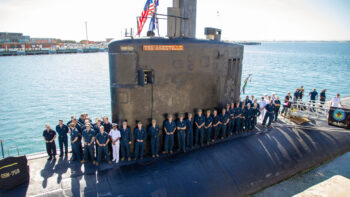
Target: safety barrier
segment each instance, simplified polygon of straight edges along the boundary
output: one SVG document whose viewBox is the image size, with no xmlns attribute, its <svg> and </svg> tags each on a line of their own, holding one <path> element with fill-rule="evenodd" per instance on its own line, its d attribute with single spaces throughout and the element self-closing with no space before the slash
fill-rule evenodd
<svg viewBox="0 0 350 197">
<path fill-rule="evenodd" d="M 330 105 L 328 102 L 323 103 L 311 101 L 307 102 L 299 100 L 298 100 L 296 101 L 295 101 L 291 104 L 290 113 L 291 116 L 304 117 L 310 119 L 323 120 L 327 120 L 328 118 L 328 116 Z"/>
</svg>

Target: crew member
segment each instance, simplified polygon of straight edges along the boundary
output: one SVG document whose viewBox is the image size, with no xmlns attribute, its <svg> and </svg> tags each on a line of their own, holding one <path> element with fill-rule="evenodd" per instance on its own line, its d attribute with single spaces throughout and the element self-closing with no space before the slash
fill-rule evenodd
<svg viewBox="0 0 350 197">
<path fill-rule="evenodd" d="M 176 125 L 174 121 L 173 120 L 173 116 L 170 114 L 169 113 L 168 120 L 165 121 L 164 126 L 165 135 L 164 140 L 164 149 L 163 154 L 167 154 L 169 151 L 171 155 L 172 153 L 173 155 L 174 138 L 174 134 L 176 129 Z"/>
<path fill-rule="evenodd" d="M 186 146 L 185 142 L 186 136 L 186 121 L 184 119 L 184 115 L 182 114 L 179 115 L 179 120 L 177 122 L 177 133 L 178 145 L 179 151 L 187 152 L 186 151 Z"/>
<path fill-rule="evenodd" d="M 46 149 L 49 157 L 48 160 L 55 159 L 56 153 L 56 147 L 55 143 L 56 133 L 55 131 L 51 129 L 49 124 L 47 124 L 45 125 L 46 129 L 43 132 L 43 137 L 46 143 Z"/>
<path fill-rule="evenodd" d="M 216 108 L 213 112 L 213 124 L 214 136 L 212 140 L 213 143 L 217 138 L 219 134 L 220 128 L 221 128 L 220 125 L 221 124 L 220 120 L 220 116 L 219 116 L 217 111 Z"/>
<path fill-rule="evenodd" d="M 77 140 L 79 147 L 80 155 L 81 155 L 83 151 L 82 150 L 82 145 L 81 141 L 82 137 L 82 130 L 83 132 L 82 126 L 78 122 L 76 118 L 74 118 L 72 122 L 75 126 L 76 130 L 77 128 L 78 134 L 78 142 Z"/>
<path fill-rule="evenodd" d="M 81 155 L 79 139 L 79 133 L 78 129 L 77 129 L 75 124 L 73 122 L 68 126 L 70 127 L 71 139 L 72 154 L 71 161 L 75 161 L 76 160 L 80 161 L 81 159 Z"/>
<path fill-rule="evenodd" d="M 244 119 L 245 117 L 245 129 L 246 131 L 250 131 L 251 129 L 252 122 L 253 110 L 251 107 L 251 103 L 249 103 L 248 102 L 247 107 L 245 110 L 244 117 L 245 115 Z"/>
<path fill-rule="evenodd" d="M 200 145 L 203 146 L 204 136 L 204 130 L 205 118 L 202 114 L 202 110 L 200 108 L 197 113 L 197 116 L 195 118 L 196 131 L 195 132 L 195 144 L 197 147 L 198 143 L 198 137 L 200 137 L 199 142 L 200 140 Z"/>
<path fill-rule="evenodd" d="M 85 114 L 81 114 L 79 119 L 78 120 L 79 124 L 82 126 L 86 125 L 85 124 Z"/>
<path fill-rule="evenodd" d="M 122 128 L 120 128 L 121 140 L 120 138 L 121 144 L 121 154 L 122 156 L 121 161 L 125 161 L 123 160 L 128 159 L 129 162 L 131 160 L 130 151 L 130 146 L 132 142 L 132 136 L 131 131 L 127 124 L 127 121 L 123 121 L 122 126 Z"/>
<path fill-rule="evenodd" d="M 242 126 L 241 122 L 242 116 L 242 112 L 243 114 L 242 107 L 244 110 L 244 108 L 243 104 L 241 108 L 240 103 L 237 103 L 236 106 L 235 115 L 234 113 L 236 124 L 235 122 L 236 128 L 236 133 L 240 133 L 242 129 L 241 126 Z"/>
<path fill-rule="evenodd" d="M 156 123 L 156 121 L 154 118 L 152 121 L 152 125 L 149 127 L 148 132 L 150 136 L 151 148 L 152 158 L 159 157 L 158 151 L 159 153 L 159 127 Z"/>
<path fill-rule="evenodd" d="M 340 95 L 341 94 L 337 93 L 336 97 L 333 98 L 331 102 L 331 106 L 334 107 L 343 107 L 342 103 L 341 102 Z"/>
<path fill-rule="evenodd" d="M 298 101 L 300 98 L 300 92 L 298 87 L 294 93 L 293 101 L 294 99 L 294 101 Z"/>
<path fill-rule="evenodd" d="M 258 102 L 259 106 L 260 114 L 260 118 L 262 121 L 265 115 L 265 111 L 266 101 L 265 102 L 264 97 L 261 97 L 261 100 Z"/>
<path fill-rule="evenodd" d="M 137 126 L 134 131 L 135 142 L 134 159 L 135 160 L 137 160 L 139 157 L 140 155 L 140 160 L 143 160 L 144 150 L 144 146 L 146 138 L 147 135 L 145 130 L 142 125 L 142 123 L 140 120 L 137 124 Z"/>
<path fill-rule="evenodd" d="M 226 135 L 227 126 L 229 123 L 229 118 L 230 118 L 228 114 L 226 113 L 226 109 L 224 108 L 223 107 L 222 112 L 220 119 L 221 124 L 222 122 L 221 127 L 221 139 L 225 139 L 223 138 L 227 136 Z"/>
<path fill-rule="evenodd" d="M 84 148 L 83 155 L 84 159 L 80 162 L 83 163 L 84 163 L 88 161 L 88 156 L 89 156 L 93 164 L 96 164 L 94 157 L 94 148 L 95 132 L 92 128 L 91 130 L 91 126 L 88 122 L 85 126 L 86 126 L 86 128 L 83 132 L 83 136 Z"/>
<path fill-rule="evenodd" d="M 281 103 L 279 99 L 279 96 L 277 96 L 274 102 L 275 106 L 274 121 L 277 121 L 278 119 L 279 110 L 281 105 Z"/>
<path fill-rule="evenodd" d="M 68 156 L 68 138 L 67 134 L 69 131 L 68 127 L 64 124 L 63 125 L 63 120 L 59 120 L 59 124 L 56 127 L 56 131 L 58 134 L 58 138 L 60 150 L 60 157 L 63 157 L 63 155 Z M 64 146 L 64 150 L 63 148 Z"/>
<path fill-rule="evenodd" d="M 257 119 L 260 115 L 260 111 L 258 107 L 258 104 L 256 103 L 254 103 L 254 106 L 252 112 L 253 112 L 252 115 L 253 120 L 252 123 L 252 129 L 256 129 L 255 128 L 257 124 Z"/>
<path fill-rule="evenodd" d="M 245 119 L 246 110 L 244 105 L 245 104 L 241 105 L 241 110 L 240 119 L 240 123 L 239 128 L 240 128 L 239 132 L 242 132 L 246 130 L 246 126 L 245 124 L 246 120 L 245 122 L 246 118 Z"/>
<path fill-rule="evenodd" d="M 120 132 L 117 128 L 117 124 L 116 123 L 112 123 L 112 128 L 109 134 L 112 145 L 112 153 L 113 157 L 112 161 L 115 161 L 113 162 L 117 163 L 119 162 L 119 158 L 120 140 L 121 136 Z"/>
<path fill-rule="evenodd" d="M 208 146 L 210 142 L 212 129 L 213 119 L 211 115 L 211 111 L 209 110 L 206 111 L 205 124 L 204 126 L 206 135 L 207 140 L 206 138 L 206 140 Z"/>
<path fill-rule="evenodd" d="M 291 103 L 292 98 L 290 94 L 290 93 L 289 91 L 285 97 L 283 107 L 281 114 L 285 114 L 283 115 L 286 116 L 289 108 L 290 108 L 291 104 L 290 101 Z"/>
<path fill-rule="evenodd" d="M 265 108 L 266 108 L 266 113 L 262 124 L 264 127 L 268 118 L 269 120 L 267 125 L 269 129 L 270 127 L 271 129 L 271 121 L 272 123 L 273 116 L 275 112 L 275 106 L 272 100 L 271 100 L 269 104 L 267 104 Z"/>
<path fill-rule="evenodd" d="M 232 127 L 233 123 L 232 125 L 232 120 L 233 119 L 229 118 L 229 122 L 227 126 L 227 135 L 230 136 L 232 135 L 232 129 L 233 129 Z M 232 114 L 231 115 L 232 111 L 230 107 L 230 104 L 227 104 L 226 107 L 226 112 L 229 116 L 230 118 Z"/>
<path fill-rule="evenodd" d="M 311 102 L 314 103 L 315 103 L 315 102 L 318 98 L 318 91 L 317 93 L 316 88 L 313 88 L 313 91 L 309 93 L 310 99 Z"/>
<path fill-rule="evenodd" d="M 101 121 L 99 118 L 96 118 L 96 122 L 93 128 L 95 132 L 95 138 L 96 139 L 97 134 L 100 133 L 100 127 L 102 126 Z M 95 141 L 95 146 L 96 158 L 98 157 L 98 145 L 96 141 L 95 139 Z"/>
<path fill-rule="evenodd" d="M 252 100 L 250 100 L 248 95 L 247 94 L 245 101 L 244 99 L 244 104 L 246 107 L 248 103 L 252 104 Z"/>
<path fill-rule="evenodd" d="M 98 150 L 96 166 L 97 166 L 101 163 L 101 159 L 102 155 L 104 155 L 107 162 L 110 164 L 113 163 L 110 161 L 110 157 L 108 151 L 108 144 L 110 140 L 109 136 L 108 136 L 107 132 L 104 131 L 104 127 L 102 125 L 100 128 L 100 132 L 98 133 L 96 137 L 96 141 L 98 145 Z"/>
<path fill-rule="evenodd" d="M 102 126 L 104 126 L 104 129 L 107 134 L 109 134 L 110 130 L 112 129 L 112 125 L 109 121 L 108 117 L 107 116 L 103 116 L 103 119 Z M 108 150 L 111 155 L 112 153 L 112 145 L 111 141 L 109 141 L 108 146 Z"/>
<path fill-rule="evenodd" d="M 230 111 L 230 113 L 227 113 L 230 115 L 229 119 L 230 119 L 229 123 L 231 130 L 229 134 L 232 136 L 235 130 L 235 119 L 234 115 L 235 111 L 235 106 L 234 102 L 231 102 Z"/>
<path fill-rule="evenodd" d="M 304 89 L 302 85 L 300 88 L 300 95 L 299 93 L 300 100 L 302 100 L 304 96 Z"/>
<path fill-rule="evenodd" d="M 323 89 L 321 93 L 320 94 L 320 101 L 321 105 L 324 105 L 326 100 L 326 89 Z"/>
<path fill-rule="evenodd" d="M 194 121 L 192 115 L 192 113 L 188 113 L 188 117 L 186 121 L 186 142 L 187 146 L 191 149 L 193 148 L 193 125 Z"/>
</svg>

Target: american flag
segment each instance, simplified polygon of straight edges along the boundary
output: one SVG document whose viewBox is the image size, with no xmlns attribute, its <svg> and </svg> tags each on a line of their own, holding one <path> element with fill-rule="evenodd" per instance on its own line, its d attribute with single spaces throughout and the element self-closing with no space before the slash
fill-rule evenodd
<svg viewBox="0 0 350 197">
<path fill-rule="evenodd" d="M 139 36 L 147 20 L 150 15 L 154 14 L 156 6 L 158 5 L 158 0 L 146 0 L 146 3 L 144 8 L 141 14 L 141 17 L 138 18 L 137 25 L 138 30 L 138 34 Z"/>
</svg>

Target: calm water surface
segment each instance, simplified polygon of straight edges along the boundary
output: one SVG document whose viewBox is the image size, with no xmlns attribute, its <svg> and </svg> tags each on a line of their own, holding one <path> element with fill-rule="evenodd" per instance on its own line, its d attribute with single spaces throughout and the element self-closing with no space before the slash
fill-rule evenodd
<svg viewBox="0 0 350 197">
<path fill-rule="evenodd" d="M 0 57 L 0 137 L 4 142 L 5 152 L 10 147 L 14 145 L 18 146 L 22 155 L 46 150 L 42 137 L 45 123 L 49 123 L 55 127 L 59 118 L 67 122 L 72 114 L 78 116 L 83 112 L 88 113 L 91 118 L 100 117 L 104 115 L 111 116 L 110 103 L 108 53 L 95 53 L 93 54 L 79 54 L 34 56 Z M 284 96 L 287 91 L 293 91 L 302 84 L 308 93 L 314 87 L 320 90 L 326 87 L 328 99 L 338 92 L 342 95 L 350 95 L 350 43 L 264 43 L 258 46 L 245 46 L 242 82 L 249 73 L 253 75 L 246 89 L 246 94 L 259 96 L 265 93 L 275 92 L 280 96 Z"/>
</svg>

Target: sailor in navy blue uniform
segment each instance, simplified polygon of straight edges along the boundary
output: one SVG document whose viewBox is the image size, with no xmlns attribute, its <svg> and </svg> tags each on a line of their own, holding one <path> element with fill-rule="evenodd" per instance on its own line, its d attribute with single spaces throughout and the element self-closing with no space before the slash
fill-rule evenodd
<svg viewBox="0 0 350 197">
<path fill-rule="evenodd" d="M 230 116 L 230 123 L 229 121 L 230 126 L 230 130 L 229 134 L 232 136 L 234 132 L 235 126 L 235 121 L 234 116 L 235 106 L 234 102 L 232 102 L 230 108 L 229 113 L 228 113 Z"/>
<path fill-rule="evenodd" d="M 186 136 L 186 121 L 184 120 L 184 116 L 183 114 L 179 114 L 179 120 L 177 122 L 177 135 L 179 151 L 187 152 L 186 151 L 186 146 L 185 142 Z"/>
<path fill-rule="evenodd" d="M 82 130 L 83 132 L 82 126 L 84 125 L 82 125 L 78 122 L 76 118 L 74 118 L 72 122 L 75 126 L 76 130 L 77 128 L 78 134 L 78 139 L 79 137 L 78 142 L 80 153 L 81 155 L 83 151 L 82 150 L 82 145 L 81 141 L 82 137 Z"/>
<path fill-rule="evenodd" d="M 112 128 L 112 124 L 113 123 L 109 122 L 109 120 L 107 116 L 104 116 L 103 119 L 102 126 L 104 126 L 104 129 L 107 134 L 109 134 Z M 111 141 L 109 141 L 108 146 L 108 150 L 111 155 L 109 156 L 112 156 L 112 145 Z"/>
<path fill-rule="evenodd" d="M 274 121 L 277 121 L 278 119 L 279 110 L 281 105 L 281 103 L 278 96 L 277 96 L 275 100 L 274 101 L 275 106 Z"/>
<path fill-rule="evenodd" d="M 243 102 L 246 107 L 248 107 L 246 106 L 250 103 L 252 106 L 252 100 L 249 99 L 249 96 L 246 96 L 246 98 Z"/>
<path fill-rule="evenodd" d="M 213 128 L 212 126 L 214 133 L 214 135 L 212 141 L 213 143 L 216 140 L 219 134 L 220 128 L 221 130 L 221 125 L 220 116 L 219 116 L 217 111 L 216 108 L 213 112 Z"/>
<path fill-rule="evenodd" d="M 252 119 L 252 124 L 251 128 L 254 129 L 256 127 L 257 123 L 257 119 L 260 115 L 260 111 L 257 103 L 254 103 L 254 106 L 252 112 L 252 117 L 253 121 Z"/>
<path fill-rule="evenodd" d="M 137 126 L 134 131 L 135 143 L 135 149 L 134 154 L 135 158 L 133 159 L 137 160 L 139 156 L 142 161 L 144 153 L 144 148 L 146 137 L 146 131 L 142 125 L 142 123 L 140 120 L 137 125 Z"/>
<path fill-rule="evenodd" d="M 169 151 L 171 155 L 172 153 L 173 155 L 174 138 L 174 134 L 176 130 L 176 125 L 171 114 L 169 114 L 168 118 L 169 119 L 165 121 L 164 126 L 165 135 L 164 140 L 164 149 L 163 154 L 167 154 Z"/>
<path fill-rule="evenodd" d="M 315 101 L 318 100 L 318 91 L 317 93 L 316 88 L 313 88 L 313 91 L 309 93 L 310 98 L 310 102 L 313 103 L 317 102 Z M 314 111 L 316 109 L 312 108 L 311 107 L 311 111 Z M 315 106 L 314 103 L 313 106 Z"/>
<path fill-rule="evenodd" d="M 159 127 L 156 123 L 156 121 L 154 118 L 152 121 L 152 125 L 149 127 L 148 132 L 150 136 L 151 149 L 152 157 L 154 157 L 152 158 L 159 157 L 158 151 L 159 153 Z"/>
<path fill-rule="evenodd" d="M 228 114 L 227 115 L 226 110 L 224 107 L 222 110 L 221 118 L 220 116 L 221 128 L 221 139 L 225 139 L 223 138 L 227 136 L 226 135 L 227 126 L 229 123 L 229 118 L 230 118 Z"/>
<path fill-rule="evenodd" d="M 241 129 L 242 123 L 241 125 L 242 113 L 242 108 L 240 104 L 241 103 L 237 103 L 236 105 L 236 109 L 234 114 L 236 123 L 235 122 L 236 128 L 236 133 L 237 133 L 241 132 L 242 128 Z M 242 104 L 243 108 L 245 107 Z"/>
<path fill-rule="evenodd" d="M 267 126 L 270 128 L 271 127 L 271 123 L 274 116 L 275 110 L 275 105 L 272 99 L 270 102 L 270 103 L 265 106 L 266 112 L 265 117 L 264 117 L 262 125 L 265 126 L 267 119 L 269 119 Z"/>
<path fill-rule="evenodd" d="M 85 114 L 81 114 L 79 119 L 78 120 L 79 124 L 83 126 L 84 126 L 85 122 Z"/>
<path fill-rule="evenodd" d="M 130 151 L 130 146 L 132 142 L 132 136 L 131 131 L 127 124 L 127 121 L 123 121 L 122 126 L 120 129 L 121 138 L 120 140 L 121 150 L 121 154 L 122 156 L 121 161 L 123 161 L 127 158 L 129 162 L 131 160 Z"/>
<path fill-rule="evenodd" d="M 86 128 L 83 132 L 84 149 L 83 153 L 83 157 L 84 159 L 80 162 L 83 163 L 84 163 L 88 161 L 88 158 L 89 156 L 93 164 L 95 164 L 94 153 L 94 148 L 95 132 L 92 128 L 91 130 L 91 126 L 88 122 L 85 126 L 86 126 Z"/>
<path fill-rule="evenodd" d="M 206 111 L 205 123 L 204 128 L 205 128 L 206 138 L 206 142 L 208 146 L 211 140 L 212 131 L 213 119 L 211 115 L 211 111 L 209 110 Z"/>
<path fill-rule="evenodd" d="M 79 139 L 79 133 L 77 128 L 74 126 L 76 126 L 73 122 L 68 126 L 70 127 L 71 141 L 72 152 L 72 156 L 71 160 L 73 161 L 77 160 L 80 161 L 81 159 L 81 155 Z"/>
<path fill-rule="evenodd" d="M 252 122 L 253 109 L 251 107 L 251 103 L 249 103 L 248 102 L 247 107 L 245 110 L 245 114 L 244 112 L 245 118 L 245 128 L 246 126 L 245 130 L 247 131 L 249 131 L 253 128 L 251 128 Z"/>
<path fill-rule="evenodd" d="M 60 150 L 60 157 L 63 157 L 63 155 L 67 156 L 68 154 L 68 138 L 67 134 L 69 131 L 68 127 L 67 126 L 63 124 L 63 120 L 59 120 L 59 124 L 56 127 L 56 131 L 58 134 L 58 138 Z M 64 146 L 64 150 L 63 148 Z"/>
<path fill-rule="evenodd" d="M 191 149 L 193 148 L 193 127 L 194 121 L 192 115 L 192 113 L 188 113 L 188 118 L 186 120 L 186 142 L 187 146 Z"/>
<path fill-rule="evenodd" d="M 231 128 L 232 124 L 232 120 L 233 119 L 229 118 L 229 123 L 228 123 L 226 131 L 228 136 L 230 136 L 232 133 L 232 126 Z M 227 113 L 230 118 L 231 116 L 231 112 L 232 112 L 230 108 L 230 104 L 226 104 L 226 113 Z"/>
<path fill-rule="evenodd" d="M 99 118 L 96 118 L 96 122 L 94 126 L 93 125 L 93 129 L 95 132 L 95 140 L 97 135 L 100 131 L 100 127 L 102 126 L 101 121 Z M 99 156 L 97 156 L 98 154 L 98 145 L 96 141 L 96 139 L 94 143 L 95 145 L 95 150 L 96 158 Z"/>
<path fill-rule="evenodd" d="M 198 143 L 198 137 L 199 139 L 200 145 L 203 146 L 204 140 L 204 130 L 205 118 L 203 114 L 202 115 L 202 111 L 203 110 L 199 109 L 195 118 L 195 123 L 196 127 L 195 134 L 195 144 L 197 147 Z"/>
<path fill-rule="evenodd" d="M 43 132 L 43 137 L 46 143 L 46 149 L 49 157 L 48 160 L 55 159 L 56 153 L 56 147 L 55 143 L 56 133 L 55 131 L 51 129 L 49 124 L 46 124 L 46 128 Z"/>
<path fill-rule="evenodd" d="M 110 140 L 109 135 L 104 131 L 104 127 L 102 125 L 100 128 L 100 132 L 98 133 L 96 137 L 96 141 L 98 145 L 98 152 L 96 166 L 98 166 L 101 161 L 102 153 L 105 157 L 107 162 L 110 164 L 113 163 L 110 160 L 110 156 L 108 152 L 108 144 Z"/>
</svg>

